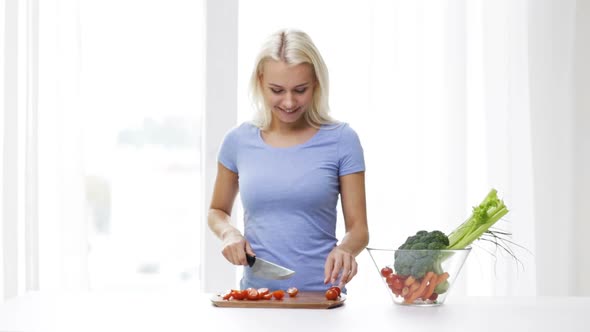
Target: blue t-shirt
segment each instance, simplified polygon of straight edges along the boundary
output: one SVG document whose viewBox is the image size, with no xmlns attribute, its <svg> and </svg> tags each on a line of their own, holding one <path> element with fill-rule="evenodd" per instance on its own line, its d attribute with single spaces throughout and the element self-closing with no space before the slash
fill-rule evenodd
<svg viewBox="0 0 590 332">
<path fill-rule="evenodd" d="M 339 195 L 339 177 L 365 170 L 363 151 L 357 133 L 345 123 L 323 125 L 317 133 L 305 143 L 285 148 L 272 147 L 263 141 L 259 128 L 250 123 L 244 123 L 227 133 L 221 146 L 218 159 L 225 167 L 238 175 L 240 194 L 244 210 L 244 236 L 250 243 L 256 256 L 297 271 L 289 280 L 272 280 L 260 279 L 252 275 L 249 268 L 245 268 L 240 287 L 244 289 L 251 287 L 257 288 L 284 289 L 291 287 L 309 291 L 323 291 L 327 287 L 323 284 L 325 259 L 338 242 L 335 235 L 337 216 L 336 208 Z"/>
</svg>

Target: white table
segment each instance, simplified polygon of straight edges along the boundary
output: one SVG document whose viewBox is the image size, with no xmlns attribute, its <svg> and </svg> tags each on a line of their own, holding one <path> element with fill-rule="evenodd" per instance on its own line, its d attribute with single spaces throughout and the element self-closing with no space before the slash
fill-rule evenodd
<svg viewBox="0 0 590 332">
<path fill-rule="evenodd" d="M 590 313 L 590 297 L 449 297 L 444 305 L 438 307 L 420 308 L 395 305 L 385 296 L 380 295 L 373 299 L 348 297 L 344 306 L 333 309 L 254 309 L 220 308 L 211 306 L 210 295 L 192 291 L 170 291 L 164 292 L 50 294 L 41 292 L 27 294 L 0 304 L 0 331 L 57 331 L 61 332 L 116 331 L 233 331 L 270 331 L 274 332 L 305 331 L 438 331 L 582 331 L 588 328 L 587 317 Z"/>
</svg>

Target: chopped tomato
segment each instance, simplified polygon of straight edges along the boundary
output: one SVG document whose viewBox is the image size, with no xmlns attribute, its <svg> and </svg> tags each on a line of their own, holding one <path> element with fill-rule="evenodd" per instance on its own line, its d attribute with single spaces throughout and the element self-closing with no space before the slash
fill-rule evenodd
<svg viewBox="0 0 590 332">
<path fill-rule="evenodd" d="M 271 300 L 273 295 L 271 293 L 267 293 L 263 295 L 260 295 L 262 299 L 267 300 Z"/>
<path fill-rule="evenodd" d="M 232 291 L 230 291 L 232 290 L 228 291 L 225 293 L 221 295 L 224 301 L 225 300 L 229 300 L 232 296 Z"/>
<path fill-rule="evenodd" d="M 257 300 L 259 299 L 259 295 L 258 290 L 253 288 L 249 288 L 248 290 L 248 294 L 247 299 L 250 300 Z"/>
<path fill-rule="evenodd" d="M 263 296 L 269 293 L 269 289 L 267 288 L 259 288 L 258 291 L 259 295 L 262 296 Z"/>
<path fill-rule="evenodd" d="M 231 291 L 231 295 L 234 299 L 238 300 L 242 300 L 246 297 L 243 292 L 244 291 L 238 290 L 233 290 Z"/>
<path fill-rule="evenodd" d="M 287 292 L 288 293 L 290 297 L 295 297 L 298 293 L 298 289 L 296 287 L 292 287 L 288 289 Z"/>
<path fill-rule="evenodd" d="M 284 292 L 283 290 L 275 290 L 272 294 L 273 297 L 278 300 L 282 300 L 282 297 L 283 299 L 285 293 Z"/>
</svg>

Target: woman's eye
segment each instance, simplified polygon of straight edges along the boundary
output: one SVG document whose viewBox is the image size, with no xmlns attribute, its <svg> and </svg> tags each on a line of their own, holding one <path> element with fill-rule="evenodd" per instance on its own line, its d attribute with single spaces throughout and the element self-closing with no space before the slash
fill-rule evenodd
<svg viewBox="0 0 590 332">
<path fill-rule="evenodd" d="M 282 92 L 282 90 L 280 89 L 272 89 L 271 87 L 271 91 L 276 94 L 278 94 Z"/>
<path fill-rule="evenodd" d="M 298 89 L 294 91 L 299 94 L 303 94 L 307 89 L 308 88 L 304 88 L 302 89 Z"/>
</svg>

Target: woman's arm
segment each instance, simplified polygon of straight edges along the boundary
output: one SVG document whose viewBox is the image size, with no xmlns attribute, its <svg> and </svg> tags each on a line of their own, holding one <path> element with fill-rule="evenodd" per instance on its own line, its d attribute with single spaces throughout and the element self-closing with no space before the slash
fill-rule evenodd
<svg viewBox="0 0 590 332">
<path fill-rule="evenodd" d="M 345 235 L 339 245 L 332 250 L 327 259 L 325 266 L 325 283 L 335 283 L 341 271 L 340 288 L 351 280 L 357 274 L 357 264 L 355 258 L 368 244 L 369 238 L 366 209 L 365 180 L 364 172 L 359 172 L 340 177 L 341 196 L 341 200 L 345 223 Z"/>
<path fill-rule="evenodd" d="M 223 248 L 222 253 L 227 260 L 236 265 L 247 265 L 245 253 L 254 254 L 249 244 L 238 230 L 231 223 L 231 213 L 234 202 L 238 192 L 238 175 L 225 167 L 220 163 L 218 163 L 218 170 L 213 191 L 210 208 L 208 214 L 208 226 L 218 238 L 223 241 Z"/>
</svg>

